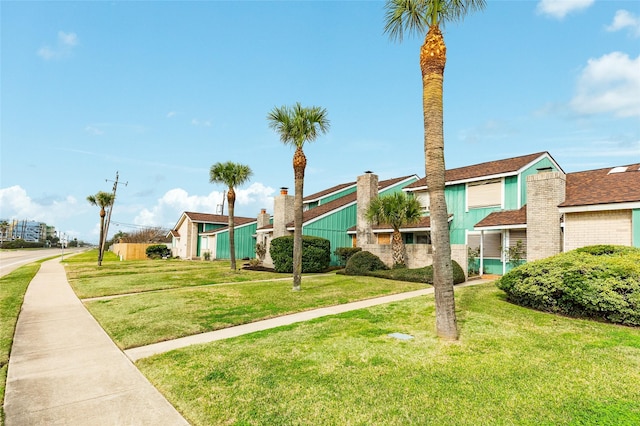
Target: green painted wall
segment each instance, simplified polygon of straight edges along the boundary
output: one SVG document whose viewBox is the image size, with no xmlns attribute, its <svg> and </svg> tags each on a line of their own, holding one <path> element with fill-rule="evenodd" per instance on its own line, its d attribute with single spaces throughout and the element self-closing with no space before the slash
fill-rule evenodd
<svg viewBox="0 0 640 426">
<path fill-rule="evenodd" d="M 326 216 L 303 227 L 303 234 L 311 236 L 321 237 L 329 240 L 331 247 L 331 265 L 338 265 L 338 259 L 333 253 L 337 247 L 351 247 L 351 238 L 346 231 L 350 228 L 356 225 L 357 206 L 354 204 Z"/>
<path fill-rule="evenodd" d="M 466 189 L 464 184 L 460 184 L 446 187 L 445 192 L 445 196 L 448 210 L 453 216 L 450 226 L 450 236 L 451 244 L 465 244 L 465 240 L 466 230 L 473 230 L 474 225 L 484 218 L 490 213 L 494 211 L 499 211 L 500 207 L 495 207 L 471 209 L 465 213 L 465 193 Z"/>
<path fill-rule="evenodd" d="M 634 247 L 640 247 L 640 209 L 632 209 L 632 243 Z"/>
<path fill-rule="evenodd" d="M 255 258 L 255 249 L 256 239 L 252 236 L 256 234 L 257 225 L 255 222 L 248 225 L 234 228 L 235 240 L 235 251 L 236 259 L 251 258 Z M 216 259 L 230 259 L 229 236 L 228 230 L 225 230 L 218 233 L 216 237 Z"/>
</svg>

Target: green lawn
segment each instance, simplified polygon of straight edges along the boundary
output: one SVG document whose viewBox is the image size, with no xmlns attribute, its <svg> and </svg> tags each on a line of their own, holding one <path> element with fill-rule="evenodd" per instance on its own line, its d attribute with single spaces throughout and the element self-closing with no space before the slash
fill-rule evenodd
<svg viewBox="0 0 640 426">
<path fill-rule="evenodd" d="M 229 261 L 217 261 L 213 262 L 170 260 L 118 261 L 116 255 L 110 252 L 105 253 L 102 266 L 97 267 L 97 251 L 94 250 L 65 259 L 68 280 L 79 298 L 84 298 L 141 292 L 164 289 L 198 286 L 223 283 L 252 281 L 264 279 L 274 279 L 274 273 L 243 270 L 231 271 Z M 286 277 L 286 274 L 277 274 L 278 278 Z"/>
<path fill-rule="evenodd" d="M 429 296 L 328 317 L 209 344 L 194 346 L 138 361 L 138 367 L 194 425 L 226 424 L 247 425 L 405 425 L 409 424 L 460 425 L 640 425 L 640 329 L 561 317 L 529 310 L 505 302 L 503 293 L 492 284 L 456 289 L 458 314 L 461 337 L 458 343 L 445 343 L 435 339 L 433 297 Z M 387 336 L 394 331 L 414 336 L 414 340 L 402 341 Z"/>
<path fill-rule="evenodd" d="M 291 279 L 195 287 L 143 293 L 103 300 L 86 301 L 85 305 L 116 343 L 122 348 L 129 348 L 246 323 L 315 308 L 335 305 L 379 296 L 425 288 L 425 285 L 370 277 L 354 277 L 332 274 L 314 276 L 304 276 L 301 292 L 291 292 Z M 139 279 L 147 282 L 146 274 L 136 275 Z M 280 274 L 270 273 L 271 277 L 280 278 Z M 162 288 L 163 282 L 159 280 L 155 285 Z M 122 279 L 133 280 L 124 275 Z M 157 273 L 153 271 L 152 276 L 158 277 Z"/>
</svg>

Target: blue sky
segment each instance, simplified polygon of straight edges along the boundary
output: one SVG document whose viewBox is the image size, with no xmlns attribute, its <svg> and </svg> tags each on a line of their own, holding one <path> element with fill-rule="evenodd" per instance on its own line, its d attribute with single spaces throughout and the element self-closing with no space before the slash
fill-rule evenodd
<svg viewBox="0 0 640 426">
<path fill-rule="evenodd" d="M 239 188 L 235 214 L 254 218 L 262 207 L 273 212 L 273 197 L 282 185 L 293 189 L 292 148 L 281 143 L 264 118 L 272 107 L 296 103 L 326 107 L 331 124 L 330 132 L 304 148 L 308 159 L 305 195 L 354 179 L 365 170 L 373 170 L 383 179 L 411 174 L 424 175 L 421 79 L 417 56 L 424 36 L 406 38 L 400 45 L 383 34 L 384 1 L 31 2 L 0 1 L 1 51 L 0 170 L 0 218 L 41 220 L 78 239 L 96 242 L 98 237 L 98 208 L 89 205 L 85 198 L 101 190 L 110 192 L 117 171 L 121 180 L 110 233 L 148 226 L 172 227 L 183 211 L 214 212 L 225 188 L 209 183 L 209 167 L 220 160 L 249 164 L 254 174 L 249 184 Z M 547 150 L 567 172 L 640 162 L 640 1 L 488 1 L 486 10 L 444 27 L 448 53 L 444 90 L 446 165 L 451 168 Z"/>
</svg>

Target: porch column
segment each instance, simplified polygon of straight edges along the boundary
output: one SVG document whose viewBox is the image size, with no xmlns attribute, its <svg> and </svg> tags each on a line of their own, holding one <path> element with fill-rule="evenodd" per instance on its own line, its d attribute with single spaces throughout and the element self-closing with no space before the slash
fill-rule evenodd
<svg viewBox="0 0 640 426">
<path fill-rule="evenodd" d="M 483 247 L 484 243 L 484 230 L 481 230 L 480 247 L 480 252 L 479 271 L 479 276 L 482 277 L 484 273 L 483 268 L 483 263 L 484 251 Z"/>
</svg>

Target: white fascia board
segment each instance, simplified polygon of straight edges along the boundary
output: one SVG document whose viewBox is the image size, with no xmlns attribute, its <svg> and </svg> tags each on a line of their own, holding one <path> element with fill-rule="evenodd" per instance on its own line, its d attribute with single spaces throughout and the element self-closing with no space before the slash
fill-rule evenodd
<svg viewBox="0 0 640 426">
<path fill-rule="evenodd" d="M 302 225 L 303 227 L 328 216 L 347 207 L 357 204 L 357 200 L 354 201 L 349 203 L 332 210 L 326 213 L 303 223 Z M 290 229 L 294 229 L 292 226 L 291 228 L 287 228 Z"/>
<path fill-rule="evenodd" d="M 491 175 L 487 175 L 466 179 L 455 181 L 446 182 L 445 185 L 448 186 L 470 183 L 480 181 L 494 179 L 503 178 L 518 175 L 519 171 L 509 172 L 498 174 Z"/>
<path fill-rule="evenodd" d="M 216 234 L 225 232 L 229 230 L 228 225 L 227 227 L 214 230 L 201 233 L 198 235 L 214 235 Z M 249 222 L 244 224 L 235 226 L 233 230 L 238 229 L 257 223 L 257 219 L 256 221 Z"/>
<path fill-rule="evenodd" d="M 513 225 L 498 225 L 494 226 L 474 227 L 475 232 L 476 231 L 483 231 L 496 230 L 517 229 L 524 229 L 528 228 L 526 224 L 517 224 Z"/>
<path fill-rule="evenodd" d="M 426 185 L 418 187 L 410 188 L 408 188 L 406 187 L 401 190 L 408 192 L 412 192 L 423 191 L 428 190 L 428 187 Z"/>
<path fill-rule="evenodd" d="M 548 153 L 544 153 L 544 154 L 538 157 L 518 170 L 517 173 L 519 174 L 525 170 L 526 169 L 530 167 L 541 159 L 546 158 L 551 162 L 553 163 L 553 164 L 560 172 L 565 173 L 563 169 L 560 166 Z"/>
<path fill-rule="evenodd" d="M 616 203 L 606 204 L 599 204 L 593 205 L 575 206 L 559 207 L 559 212 L 562 213 L 594 212 L 597 211 L 620 210 L 636 209 L 640 209 L 640 201 L 635 202 Z"/>
<path fill-rule="evenodd" d="M 379 192 L 385 191 L 389 189 L 397 186 L 403 183 L 403 182 L 407 182 L 412 180 L 415 179 L 415 181 L 419 180 L 418 176 L 414 174 L 410 176 L 403 180 L 397 182 L 393 184 L 390 184 L 384 187 L 379 188 L 378 191 Z M 404 188 L 401 189 L 404 190 Z"/>
</svg>

